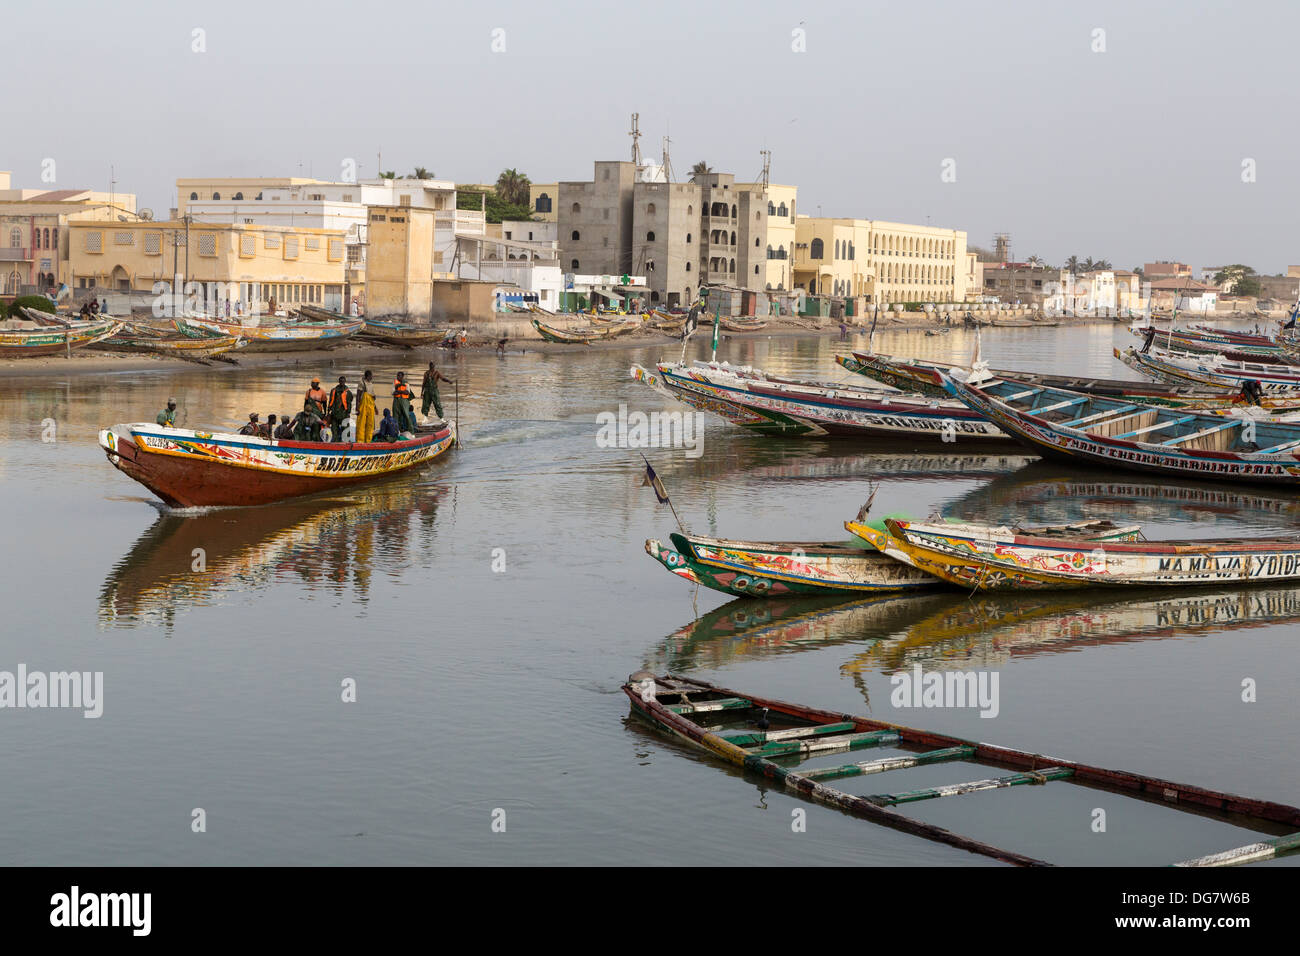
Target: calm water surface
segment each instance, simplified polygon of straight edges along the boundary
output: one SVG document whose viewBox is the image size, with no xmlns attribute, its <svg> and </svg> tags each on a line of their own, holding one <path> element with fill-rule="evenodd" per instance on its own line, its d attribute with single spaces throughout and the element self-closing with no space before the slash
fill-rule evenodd
<svg viewBox="0 0 1300 956">
<path fill-rule="evenodd" d="M 463 447 L 416 475 L 332 498 L 263 508 L 170 514 L 107 463 L 93 440 L 99 426 L 151 418 L 171 394 L 180 400 L 182 424 L 228 427 L 257 412 L 295 411 L 310 375 L 358 374 L 357 359 L 339 355 L 335 367 L 172 371 L 0 380 L 0 515 L 8 557 L 0 585 L 6 611 L 0 669 L 103 671 L 104 716 L 94 721 L 64 710 L 0 710 L 0 749 L 10 757 L 0 788 L 6 864 L 655 863 L 982 865 L 988 861 L 793 800 L 631 723 L 619 684 L 641 666 L 675 670 L 748 691 L 1286 802 L 1300 801 L 1295 651 L 1300 589 L 988 597 L 948 594 L 835 604 L 817 600 L 745 602 L 690 588 L 646 557 L 642 541 L 674 530 L 673 517 L 640 482 L 643 466 L 636 452 L 596 446 L 596 414 L 619 406 L 648 411 L 675 407 L 628 377 L 629 364 L 676 357 L 677 345 L 444 359 L 459 381 Z M 876 455 L 857 443 L 761 439 L 709 418 L 702 458 L 661 450 L 651 455 L 688 527 L 736 538 L 844 539 L 842 526 L 879 482 L 876 510 L 1040 522 L 1087 515 L 1142 522 L 1149 537 L 1249 536 L 1296 528 L 1300 504 L 1293 492 L 1187 483 L 1035 464 L 1025 456 Z M 1063 863 L 1163 863 L 1255 840 L 1231 825 L 1060 783 L 925 802 L 905 811 L 979 838 Z M 1110 356 L 1112 344 L 1135 342 L 1122 330 L 1103 325 L 1073 330 L 998 330 L 984 335 L 984 354 L 999 366 L 1133 377 Z M 1000 715 L 891 707 L 889 676 L 916 666 L 998 671 Z M 718 357 L 799 376 L 851 380 L 831 359 L 841 343 L 814 337 L 727 340 Z M 999 774 L 952 762 L 844 783 L 853 793 L 896 791 Z M 973 341 L 960 331 L 941 338 L 903 332 L 877 338 L 881 351 L 965 360 Z M 421 362 L 392 355 L 367 360 L 382 381 Z M 791 808 L 808 807 L 807 833 L 791 832 Z M 1107 833 L 1089 832 L 1094 807 L 1107 810 Z M 1258 681 L 1258 703 L 1241 702 L 1243 679 Z M 191 833 L 191 812 L 204 808 L 208 832 Z M 356 680 L 357 703 L 340 701 L 344 679 Z M 57 422 L 58 441 L 40 441 L 46 418 Z M 506 811 L 506 833 L 491 831 L 495 808 Z M 195 548 L 206 552 L 206 572 L 191 571 Z"/>
</svg>

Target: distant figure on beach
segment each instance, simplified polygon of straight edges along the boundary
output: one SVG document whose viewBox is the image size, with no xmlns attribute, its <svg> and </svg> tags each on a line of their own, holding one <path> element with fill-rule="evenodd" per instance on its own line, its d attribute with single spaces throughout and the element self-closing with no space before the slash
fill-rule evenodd
<svg viewBox="0 0 1300 956">
<path fill-rule="evenodd" d="M 99 310 L 100 314 L 107 315 L 109 310 L 108 309 L 107 298 L 103 299 Z"/>
<path fill-rule="evenodd" d="M 156 418 L 156 424 L 166 427 L 175 427 L 175 416 L 177 404 L 175 398 L 169 398 L 165 409 L 159 412 Z"/>
<path fill-rule="evenodd" d="M 508 338 L 504 338 L 499 339 L 496 346 L 496 351 L 499 355 L 504 356 L 506 351 L 506 345 L 508 342 Z"/>
<path fill-rule="evenodd" d="M 450 384 L 454 384 L 453 380 L 448 379 L 437 370 L 434 362 L 430 361 L 422 381 L 422 415 L 427 418 L 430 406 L 432 404 L 439 418 L 444 418 L 443 408 L 441 402 L 437 384 L 439 380 Z"/>
<path fill-rule="evenodd" d="M 259 422 L 260 417 L 258 413 L 250 413 L 248 422 L 240 428 L 239 433 L 240 435 L 256 437 L 261 433 L 261 426 Z"/>
<path fill-rule="evenodd" d="M 847 338 L 847 326 L 844 322 L 840 322 L 840 340 L 844 342 Z"/>
<path fill-rule="evenodd" d="M 367 368 L 364 372 L 356 392 L 357 416 L 356 433 L 360 442 L 370 442 L 375 434 L 376 403 L 374 397 L 373 372 Z"/>
</svg>

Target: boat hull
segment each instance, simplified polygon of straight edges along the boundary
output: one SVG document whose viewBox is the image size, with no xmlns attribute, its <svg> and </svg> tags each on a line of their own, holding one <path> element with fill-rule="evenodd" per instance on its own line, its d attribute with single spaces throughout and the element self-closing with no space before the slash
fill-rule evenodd
<svg viewBox="0 0 1300 956">
<path fill-rule="evenodd" d="M 20 358 L 59 355 L 95 344 L 115 334 L 121 327 L 121 323 L 113 321 L 89 326 L 60 328 L 44 327 L 38 330 L 0 331 L 0 358 Z"/>
<path fill-rule="evenodd" d="M 259 505 L 348 487 L 380 479 L 428 463 L 452 446 L 456 439 L 453 425 L 396 443 L 327 443 L 276 441 L 136 424 L 114 426 L 100 432 L 99 441 L 111 464 L 174 507 L 242 506 Z"/>
</svg>

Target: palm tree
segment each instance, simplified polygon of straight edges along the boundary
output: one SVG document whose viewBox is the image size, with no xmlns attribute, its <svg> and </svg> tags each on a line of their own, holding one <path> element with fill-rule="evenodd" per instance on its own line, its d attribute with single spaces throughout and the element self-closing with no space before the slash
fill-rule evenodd
<svg viewBox="0 0 1300 956">
<path fill-rule="evenodd" d="M 505 201 L 513 205 L 527 205 L 529 201 L 531 183 L 528 177 L 513 168 L 502 170 L 496 184 L 496 192 Z"/>
<path fill-rule="evenodd" d="M 1094 271 L 1096 264 L 1094 260 L 1089 256 L 1081 265 L 1081 270 L 1085 273 Z"/>
<path fill-rule="evenodd" d="M 712 168 L 704 161 L 696 162 L 692 167 L 691 172 L 692 182 L 697 178 L 706 176 L 713 172 Z"/>
<path fill-rule="evenodd" d="M 395 171 L 383 171 L 379 173 L 379 178 L 386 179 L 393 179 L 397 178 Z"/>
<path fill-rule="evenodd" d="M 422 166 L 417 166 L 408 178 L 420 180 L 431 179 L 435 178 L 435 174 L 431 172 L 426 168 Z"/>
<path fill-rule="evenodd" d="M 1113 267 L 1109 260 L 1099 259 L 1093 265 L 1094 270 L 1099 271 L 1110 271 Z"/>
<path fill-rule="evenodd" d="M 1065 266 L 1068 271 L 1073 274 L 1078 272 L 1080 265 L 1080 261 L 1077 255 L 1071 255 L 1066 261 Z"/>
</svg>

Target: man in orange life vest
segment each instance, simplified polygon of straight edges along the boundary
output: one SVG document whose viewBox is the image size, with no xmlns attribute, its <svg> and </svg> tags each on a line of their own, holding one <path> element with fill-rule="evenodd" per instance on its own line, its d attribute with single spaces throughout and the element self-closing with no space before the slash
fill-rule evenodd
<svg viewBox="0 0 1300 956">
<path fill-rule="evenodd" d="M 410 389 L 405 380 L 405 372 L 398 372 L 394 383 L 393 398 L 393 414 L 401 431 L 415 433 L 417 425 L 411 404 L 412 394 Z"/>
<path fill-rule="evenodd" d="M 319 377 L 314 377 L 310 386 L 305 395 L 302 415 L 299 418 L 299 431 L 294 437 L 301 441 L 318 441 L 321 425 L 325 419 L 327 396 L 321 386 Z"/>
<path fill-rule="evenodd" d="M 339 376 L 338 384 L 331 392 L 329 398 L 328 413 L 331 430 L 331 440 L 337 442 L 342 439 L 342 431 L 344 422 L 350 417 L 352 406 L 352 395 L 347 386 L 345 376 Z"/>
</svg>

